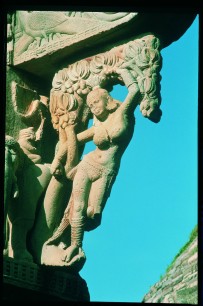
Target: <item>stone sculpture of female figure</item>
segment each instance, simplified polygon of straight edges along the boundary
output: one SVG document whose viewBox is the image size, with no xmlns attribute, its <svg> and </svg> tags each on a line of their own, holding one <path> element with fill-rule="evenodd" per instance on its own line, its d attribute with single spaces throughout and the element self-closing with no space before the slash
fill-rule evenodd
<svg viewBox="0 0 203 306">
<path fill-rule="evenodd" d="M 84 156 L 77 166 L 77 169 L 73 180 L 72 199 L 69 203 L 71 206 L 68 218 L 71 228 L 70 247 L 60 250 L 61 258 L 61 265 L 70 266 L 74 258 L 81 252 L 84 230 L 91 230 L 95 228 L 100 224 L 102 212 L 109 196 L 113 184 L 118 173 L 122 156 L 130 141 L 133 135 L 135 122 L 134 111 L 136 107 L 141 101 L 141 96 L 138 85 L 132 76 L 129 70 L 124 69 L 119 72 L 125 84 L 128 88 L 128 94 L 123 104 L 113 99 L 105 89 L 97 88 L 90 92 L 87 97 L 87 103 L 94 117 L 94 125 L 88 129 L 78 134 L 77 139 L 78 144 L 93 140 L 96 146 L 96 149 Z M 57 231 L 48 241 L 48 244 L 52 243 L 57 235 Z"/>
</svg>

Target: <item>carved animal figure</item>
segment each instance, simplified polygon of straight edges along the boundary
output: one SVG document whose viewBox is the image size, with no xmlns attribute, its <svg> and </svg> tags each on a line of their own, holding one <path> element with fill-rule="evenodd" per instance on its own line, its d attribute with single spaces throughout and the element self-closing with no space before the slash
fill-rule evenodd
<svg viewBox="0 0 203 306">
<path fill-rule="evenodd" d="M 28 128 L 20 130 L 18 142 L 20 145 L 20 146 L 24 152 L 35 164 L 40 163 L 41 163 L 41 157 L 36 146 L 36 137 L 33 126 Z"/>
<path fill-rule="evenodd" d="M 29 139 L 30 135 L 34 135 L 32 128 L 28 128 L 26 134 L 26 129 L 22 133 L 26 138 L 28 134 L 28 139 L 24 139 L 24 148 L 26 147 L 28 155 L 25 153 L 16 140 L 9 136 L 6 136 L 7 142 L 6 140 L 5 180 L 4 184 L 5 202 L 5 230 L 4 228 L 5 236 L 5 246 L 4 255 L 20 260 L 29 261 L 33 261 L 32 256 L 28 250 L 27 240 L 29 231 L 32 229 L 35 219 L 37 205 L 41 196 L 46 189 L 51 177 L 49 166 L 48 164 L 35 164 L 29 157 L 29 155 L 36 162 L 41 160 L 40 156 L 35 153 L 33 157 L 33 150 L 34 146 L 30 146 Z M 29 153 L 29 148 L 31 148 L 31 156 Z M 8 216 L 8 224 L 6 220 Z"/>
<path fill-rule="evenodd" d="M 31 42 L 35 40 L 37 41 L 37 46 L 40 46 L 41 40 L 43 38 L 45 38 L 47 42 L 53 39 L 53 35 L 55 34 L 60 38 L 60 34 L 64 34 L 71 35 L 79 33 L 84 31 L 90 28 L 90 27 L 97 26 L 99 21 L 97 20 L 86 18 L 80 18 L 80 22 L 78 22 L 78 18 L 74 17 L 70 17 L 62 12 L 46 11 L 17 11 L 17 18 L 19 23 L 20 29 L 27 37 L 22 36 L 16 44 L 15 51 L 18 53 L 24 52 L 27 49 Z"/>
<path fill-rule="evenodd" d="M 78 14 L 75 15 L 62 12 L 46 11 L 47 12 L 39 11 L 18 11 L 17 13 L 23 31 L 28 35 L 34 38 L 41 37 L 48 38 L 49 35 L 53 35 L 55 33 L 62 33 L 71 35 L 85 30 L 91 26 L 98 24 L 99 20 L 107 22 L 111 22 L 122 18 L 128 15 L 136 15 L 131 13 L 109 13 L 97 12 L 83 13 L 84 17 L 78 17 Z M 78 18 L 81 20 L 78 23 Z"/>
</svg>

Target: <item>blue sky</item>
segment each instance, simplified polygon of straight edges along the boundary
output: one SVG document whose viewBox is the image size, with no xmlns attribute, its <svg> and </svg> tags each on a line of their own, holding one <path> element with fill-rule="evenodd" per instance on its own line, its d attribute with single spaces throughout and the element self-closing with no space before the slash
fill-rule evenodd
<svg viewBox="0 0 203 306">
<path fill-rule="evenodd" d="M 134 136 L 123 156 L 120 170 L 103 213 L 102 224 L 97 229 L 85 233 L 83 245 L 87 260 L 79 275 L 86 280 L 89 289 L 91 301 L 114 302 L 141 302 L 144 296 L 155 283 L 160 280 L 160 276 L 164 274 L 166 269 L 180 249 L 187 241 L 193 228 L 197 223 L 197 134 L 198 128 L 197 124 L 198 106 L 198 15 L 192 25 L 180 39 L 161 51 L 163 59 L 161 90 L 162 102 L 161 107 L 163 114 L 160 122 L 156 124 L 143 117 L 138 107 L 135 112 L 136 124 Z M 127 92 L 125 87 L 117 86 L 112 93 L 113 97 L 123 101 Z M 93 146 L 87 145 L 86 152 Z"/>
</svg>

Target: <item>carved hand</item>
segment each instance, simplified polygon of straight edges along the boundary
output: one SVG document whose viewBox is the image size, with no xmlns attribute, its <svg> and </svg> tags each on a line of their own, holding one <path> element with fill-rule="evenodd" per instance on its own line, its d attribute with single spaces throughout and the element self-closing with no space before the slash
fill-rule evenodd
<svg viewBox="0 0 203 306">
<path fill-rule="evenodd" d="M 50 170 L 51 174 L 55 177 L 58 178 L 56 177 L 61 177 L 64 173 L 64 168 L 60 161 L 58 159 L 54 159 L 51 165 Z"/>
<path fill-rule="evenodd" d="M 128 87 L 132 84 L 135 83 L 136 85 L 137 81 L 136 78 L 135 78 L 129 70 L 130 69 L 125 68 L 121 69 L 123 68 L 119 68 L 118 70 L 117 68 L 117 72 L 121 77 L 123 81 L 126 86 L 127 87 Z M 136 87 L 139 89 L 138 84 Z"/>
</svg>

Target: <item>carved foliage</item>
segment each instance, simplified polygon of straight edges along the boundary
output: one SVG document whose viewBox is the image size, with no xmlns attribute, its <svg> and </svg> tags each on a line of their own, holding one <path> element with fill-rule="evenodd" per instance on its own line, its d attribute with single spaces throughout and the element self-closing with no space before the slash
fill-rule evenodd
<svg viewBox="0 0 203 306">
<path fill-rule="evenodd" d="M 150 35 L 141 39 L 133 41 L 126 45 L 124 49 L 125 61 L 131 61 L 132 72 L 134 76 L 138 83 L 140 90 L 144 97 L 140 105 L 140 110 L 143 116 L 148 118 L 155 122 L 159 122 L 161 115 L 161 111 L 159 107 L 161 103 L 160 92 L 160 82 L 161 78 L 159 72 L 161 68 L 161 56 L 159 52 L 160 42 L 156 37 Z"/>
<path fill-rule="evenodd" d="M 77 121 L 85 122 L 88 116 L 84 115 L 89 113 L 86 106 L 83 102 L 83 97 L 87 95 L 91 89 L 89 85 L 87 85 L 86 80 L 90 74 L 89 63 L 86 61 L 82 61 L 74 64 L 69 67 L 59 71 L 55 76 L 52 83 L 53 87 L 51 91 L 50 102 L 50 110 L 52 118 L 53 127 L 58 130 L 60 125 L 63 128 L 70 124 L 73 124 Z"/>
<path fill-rule="evenodd" d="M 159 51 L 160 44 L 158 39 L 151 34 L 140 39 L 137 39 L 126 44 L 115 48 L 107 52 L 79 61 L 56 73 L 52 83 L 53 87 L 51 91 L 50 104 L 50 111 L 54 128 L 58 130 L 60 125 L 64 129 L 68 124 L 73 124 L 77 121 L 85 121 L 88 116 L 83 114 L 88 114 L 89 111 L 85 102 L 87 94 L 95 87 L 97 86 L 111 90 L 113 85 L 120 84 L 125 85 L 120 75 L 121 69 L 130 69 L 134 82 L 137 82 L 143 98 L 140 104 L 140 110 L 143 116 L 155 122 L 159 121 L 161 116 L 160 103 L 161 105 L 160 88 L 160 76 L 159 72 L 161 68 L 162 59 Z"/>
</svg>

